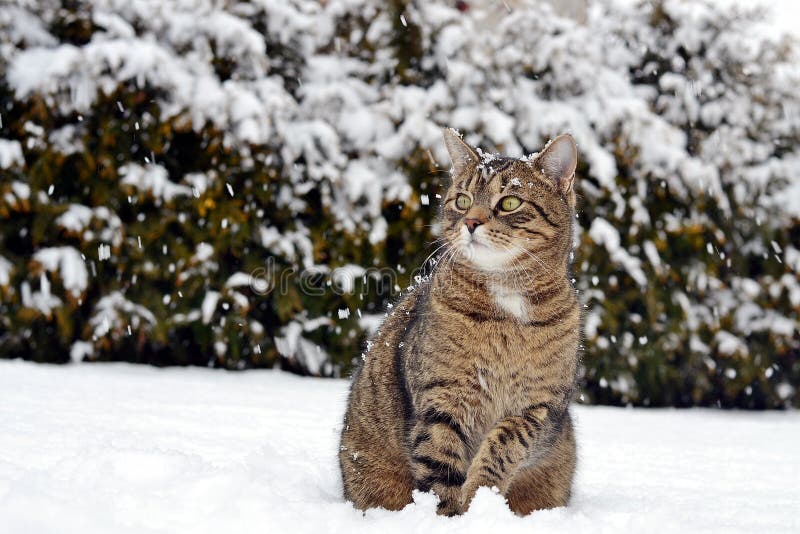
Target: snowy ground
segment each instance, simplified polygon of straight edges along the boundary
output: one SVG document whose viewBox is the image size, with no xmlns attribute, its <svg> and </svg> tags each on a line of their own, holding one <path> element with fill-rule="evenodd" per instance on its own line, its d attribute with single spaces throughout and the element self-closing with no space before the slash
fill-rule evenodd
<svg viewBox="0 0 800 534">
<path fill-rule="evenodd" d="M 120 364 L 54 367 L 0 360 L 0 524 L 4 533 L 180 533 L 427 532 L 667 532 L 799 532 L 800 414 L 621 409 L 576 407 L 581 461 L 574 500 L 569 508 L 540 512 L 525 518 L 513 516 L 499 496 L 482 489 L 467 515 L 449 519 L 436 516 L 434 498 L 424 493 L 402 512 L 372 510 L 364 516 L 342 500 L 335 456 L 347 382 L 296 377 L 278 372 L 231 373 L 199 369 L 158 369 Z"/>
</svg>

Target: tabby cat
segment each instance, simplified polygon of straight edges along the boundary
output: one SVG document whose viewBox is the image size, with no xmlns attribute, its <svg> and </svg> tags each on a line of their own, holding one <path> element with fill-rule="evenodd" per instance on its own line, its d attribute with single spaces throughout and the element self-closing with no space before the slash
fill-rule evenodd
<svg viewBox="0 0 800 534">
<path fill-rule="evenodd" d="M 497 487 L 515 513 L 527 514 L 534 510 L 567 505 L 576 462 L 573 428 L 568 408 L 576 387 L 580 323 L 579 305 L 569 275 L 575 204 L 573 185 L 577 158 L 576 145 L 569 135 L 558 136 L 537 155 L 521 159 L 475 153 L 454 130 L 448 129 L 443 134 L 453 164 L 452 179 L 440 212 L 443 252 L 432 274 L 393 307 L 371 343 L 371 348 L 353 379 L 341 439 L 340 460 L 345 498 L 361 509 L 379 507 L 397 511 L 412 501 L 412 489 L 433 490 L 439 498 L 438 512 L 449 516 L 465 512 L 479 486 Z"/>
</svg>

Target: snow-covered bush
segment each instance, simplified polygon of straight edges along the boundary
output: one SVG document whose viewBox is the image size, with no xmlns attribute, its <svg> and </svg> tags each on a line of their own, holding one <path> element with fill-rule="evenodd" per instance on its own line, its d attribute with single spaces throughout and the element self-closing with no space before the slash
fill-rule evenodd
<svg viewBox="0 0 800 534">
<path fill-rule="evenodd" d="M 571 132 L 579 143 L 581 205 L 574 272 L 586 309 L 585 400 L 602 403 L 774 407 L 798 403 L 800 279 L 800 113 L 798 44 L 758 29 L 759 13 L 724 11 L 702 2 L 595 3 L 584 25 L 557 17 L 545 3 L 519 1 L 506 8 L 455 8 L 444 2 L 356 0 L 233 1 L 161 2 L 146 0 L 102 0 L 64 5 L 53 0 L 15 5 L 0 12 L 0 219 L 0 355 L 50 361 L 116 359 L 164 364 L 197 364 L 237 368 L 274 365 L 325 376 L 346 372 L 376 317 L 433 250 L 435 209 L 448 166 L 439 127 L 456 126 L 483 149 L 519 155 L 534 151 L 556 133 Z"/>
</svg>

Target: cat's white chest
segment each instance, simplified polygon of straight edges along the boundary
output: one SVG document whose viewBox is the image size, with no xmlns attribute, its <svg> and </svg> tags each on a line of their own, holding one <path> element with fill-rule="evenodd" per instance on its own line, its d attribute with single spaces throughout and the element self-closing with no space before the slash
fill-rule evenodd
<svg viewBox="0 0 800 534">
<path fill-rule="evenodd" d="M 528 304 L 527 300 L 518 292 L 504 290 L 499 288 L 492 291 L 492 296 L 497 307 L 507 312 L 521 321 L 527 321 L 529 315 Z"/>
</svg>

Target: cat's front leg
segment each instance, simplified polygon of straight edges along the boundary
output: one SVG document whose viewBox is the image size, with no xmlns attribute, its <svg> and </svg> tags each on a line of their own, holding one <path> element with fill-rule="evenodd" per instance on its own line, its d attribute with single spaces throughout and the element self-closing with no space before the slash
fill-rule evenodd
<svg viewBox="0 0 800 534">
<path fill-rule="evenodd" d="M 462 425 L 454 415 L 443 408 L 428 406 L 418 415 L 410 436 L 411 464 L 417 488 L 423 491 L 433 490 L 440 500 L 436 513 L 451 516 L 461 512 L 461 487 L 464 482 L 468 465 L 467 452 L 467 436 Z"/>
<path fill-rule="evenodd" d="M 483 486 L 490 487 L 496 486 L 504 495 L 515 472 L 541 447 L 545 445 L 547 436 L 553 429 L 554 410 L 547 404 L 534 404 L 525 409 L 521 415 L 505 417 L 491 430 L 482 443 L 467 472 L 465 481 L 461 489 L 460 502 L 462 512 L 466 511 L 478 488 Z"/>
</svg>

